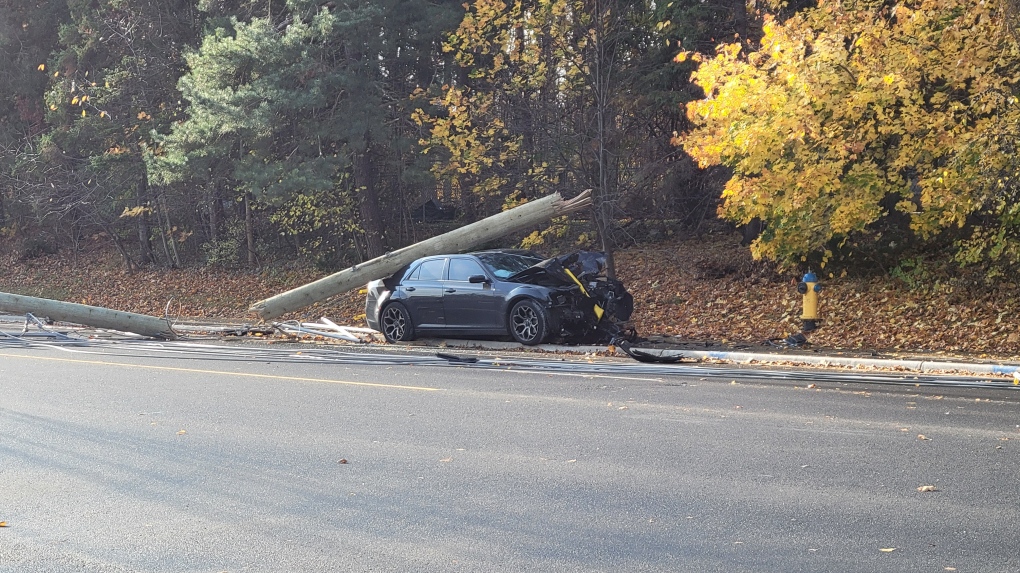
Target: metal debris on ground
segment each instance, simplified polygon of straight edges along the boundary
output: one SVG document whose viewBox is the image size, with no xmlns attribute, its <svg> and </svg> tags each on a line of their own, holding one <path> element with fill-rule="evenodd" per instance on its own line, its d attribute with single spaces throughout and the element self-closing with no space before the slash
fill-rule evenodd
<svg viewBox="0 0 1020 573">
<path fill-rule="evenodd" d="M 276 328 L 262 327 L 256 327 L 244 326 L 244 327 L 222 330 L 221 334 L 225 336 L 233 336 L 237 337 L 252 336 L 260 337 L 261 336 L 270 336 L 276 333 Z"/>
<path fill-rule="evenodd" d="M 619 349 L 632 358 L 640 362 L 649 363 L 674 364 L 683 360 L 683 357 L 675 354 L 667 357 L 661 349 L 658 354 L 653 354 L 649 352 L 635 348 L 625 341 L 615 341 L 614 346 Z"/>
<path fill-rule="evenodd" d="M 436 353 L 436 357 L 450 361 L 452 363 L 478 363 L 478 357 L 465 357 L 444 353 Z"/>
<path fill-rule="evenodd" d="M 766 340 L 764 344 L 768 346 L 782 348 L 798 348 L 810 346 L 810 343 L 803 332 L 799 332 L 790 335 L 785 338 L 774 338 Z"/>
<path fill-rule="evenodd" d="M 381 335 L 377 331 L 367 328 L 347 326 L 342 326 L 323 316 L 318 323 L 311 323 L 295 321 L 281 322 L 273 322 L 272 326 L 281 332 L 295 336 L 316 336 L 356 343 L 368 343 L 377 341 Z"/>
</svg>

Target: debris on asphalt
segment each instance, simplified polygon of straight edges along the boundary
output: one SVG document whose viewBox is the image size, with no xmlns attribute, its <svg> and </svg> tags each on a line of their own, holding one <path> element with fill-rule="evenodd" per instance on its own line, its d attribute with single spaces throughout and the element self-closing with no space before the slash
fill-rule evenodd
<svg viewBox="0 0 1020 573">
<path fill-rule="evenodd" d="M 286 334 L 294 336 L 309 336 L 333 339 L 356 343 L 367 343 L 379 341 L 380 334 L 375 330 L 361 327 L 341 326 L 323 316 L 318 323 L 312 323 L 293 321 L 272 323 L 273 327 Z"/>
<path fill-rule="evenodd" d="M 447 360 L 454 363 L 477 363 L 479 358 L 473 357 L 463 357 L 445 353 L 436 353 L 436 357 Z"/>
<path fill-rule="evenodd" d="M 224 330 L 220 333 L 225 336 L 245 337 L 246 336 L 262 337 L 274 335 L 276 331 L 274 328 L 266 327 L 254 327 L 247 326 L 237 328 Z"/>
</svg>

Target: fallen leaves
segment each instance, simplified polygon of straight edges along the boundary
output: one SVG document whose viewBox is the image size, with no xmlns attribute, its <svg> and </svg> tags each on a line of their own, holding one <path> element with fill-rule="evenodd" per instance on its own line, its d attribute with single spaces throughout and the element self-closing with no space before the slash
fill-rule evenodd
<svg viewBox="0 0 1020 573">
<path fill-rule="evenodd" d="M 730 345 L 755 344 L 786 333 L 800 322 L 801 299 L 786 275 L 775 274 L 767 263 L 753 260 L 747 248 L 741 246 L 739 234 L 708 234 L 701 239 L 623 250 L 616 253 L 617 274 L 635 297 L 634 325 L 640 336 L 676 336 L 686 340 L 728 341 Z M 988 353 L 989 357 L 1020 356 L 1020 288 L 1014 282 L 992 292 L 970 297 L 964 287 L 915 293 L 888 278 L 844 279 L 825 281 L 820 307 L 824 325 L 809 338 L 815 346 L 834 348 L 908 349 L 929 352 Z M 4 260 L 6 272 L 0 275 L 0 291 L 74 301 L 113 309 L 162 316 L 168 300 L 173 297 L 171 315 L 192 318 L 250 319 L 249 304 L 320 278 L 322 273 L 311 268 L 268 268 L 262 272 L 201 267 L 179 269 L 147 268 L 131 273 L 124 272 L 120 256 L 112 249 L 46 256 L 19 262 L 12 251 Z M 365 296 L 353 290 L 303 310 L 301 314 L 328 315 L 341 324 L 363 324 Z M 1020 371 L 1012 379 L 1020 386 Z M 300 318 L 297 313 L 280 319 Z"/>
<path fill-rule="evenodd" d="M 922 493 L 927 492 L 935 492 L 939 491 L 935 485 L 922 485 L 917 488 L 917 491 Z"/>
<path fill-rule="evenodd" d="M 707 340 L 757 344 L 769 338 L 783 335 L 800 322 L 801 298 L 785 276 L 772 273 L 767 263 L 754 261 L 738 235 L 710 235 L 698 240 L 620 251 L 616 256 L 617 274 L 635 297 L 634 325 L 642 336 L 657 334 L 672 335 L 691 340 Z M 834 348 L 875 348 L 885 350 L 986 353 L 991 357 L 1020 356 L 1020 300 L 1014 282 L 990 292 L 959 285 L 949 289 L 909 290 L 892 278 L 846 278 L 825 281 L 819 304 L 824 324 L 810 338 L 813 345 Z"/>
<path fill-rule="evenodd" d="M 168 300 L 173 299 L 170 309 L 171 317 L 234 319 L 250 319 L 249 305 L 253 302 L 285 291 L 322 277 L 321 273 L 312 268 L 283 270 L 268 268 L 261 272 L 205 267 L 174 269 L 151 267 L 126 274 L 119 255 L 114 251 L 99 249 L 77 253 L 76 258 L 62 253 L 19 262 L 13 253 L 2 259 L 6 272 L 0 276 L 0 291 L 75 302 L 119 310 L 163 317 Z M 327 314 L 345 323 L 354 324 L 353 316 L 364 315 L 364 296 L 354 291 L 312 306 L 320 315 Z"/>
</svg>

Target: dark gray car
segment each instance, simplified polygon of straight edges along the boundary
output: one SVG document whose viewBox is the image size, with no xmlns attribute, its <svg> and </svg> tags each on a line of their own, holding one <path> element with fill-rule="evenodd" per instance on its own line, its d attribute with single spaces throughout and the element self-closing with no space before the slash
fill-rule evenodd
<svg viewBox="0 0 1020 573">
<path fill-rule="evenodd" d="M 420 259 L 389 277 L 369 283 L 366 304 L 366 318 L 370 327 L 382 332 L 389 342 L 408 341 L 426 333 L 453 337 L 492 336 L 509 336 L 526 345 L 536 345 L 553 338 L 576 342 L 610 339 L 620 331 L 619 322 L 629 320 L 633 304 L 622 283 L 605 277 L 604 254 L 581 251 L 545 260 L 533 252 L 517 250 L 497 250 L 462 254 L 430 256 Z"/>
</svg>

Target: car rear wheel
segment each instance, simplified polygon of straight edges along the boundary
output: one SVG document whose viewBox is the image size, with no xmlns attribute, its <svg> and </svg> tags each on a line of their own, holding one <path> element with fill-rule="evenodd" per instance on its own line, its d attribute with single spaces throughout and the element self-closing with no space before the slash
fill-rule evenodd
<svg viewBox="0 0 1020 573">
<path fill-rule="evenodd" d="M 409 341 L 414 339 L 414 330 L 409 313 L 404 305 L 398 302 L 394 302 L 386 306 L 383 310 L 380 316 L 380 325 L 386 341 L 391 343 L 398 342 Z"/>
<path fill-rule="evenodd" d="M 548 335 L 548 319 L 545 312 L 537 302 L 531 299 L 523 299 L 514 305 L 510 313 L 509 330 L 514 339 L 525 345 L 534 345 L 541 344 Z"/>
</svg>

